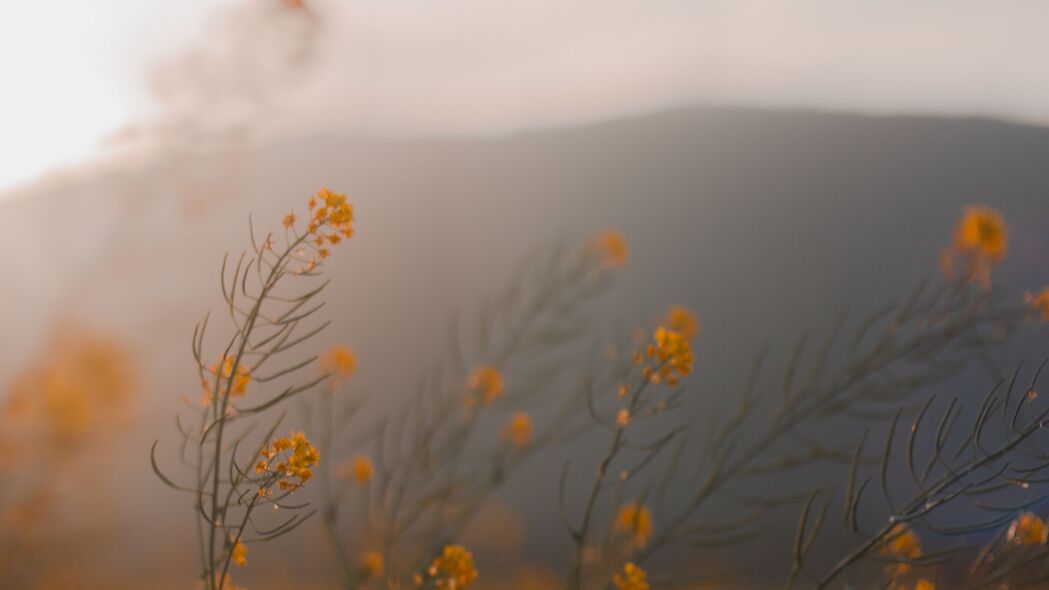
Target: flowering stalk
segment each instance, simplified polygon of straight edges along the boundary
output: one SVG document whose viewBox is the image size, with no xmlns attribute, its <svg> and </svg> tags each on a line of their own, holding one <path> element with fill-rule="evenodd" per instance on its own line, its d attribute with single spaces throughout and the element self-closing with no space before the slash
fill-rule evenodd
<svg viewBox="0 0 1049 590">
<path fill-rule="evenodd" d="M 290 532 L 312 514 L 295 514 L 275 528 L 258 528 L 252 515 L 258 506 L 270 503 L 277 511 L 281 501 L 308 481 L 320 456 L 302 433 L 261 445 L 248 464 L 255 462 L 255 475 L 241 468 L 236 456 L 240 446 L 251 433 L 251 428 L 231 435 L 230 430 L 241 419 L 258 416 L 324 381 L 325 376 L 285 385 L 279 393 L 267 399 L 249 390 L 270 383 L 284 381 L 316 361 L 316 355 L 286 364 L 266 374 L 271 362 L 323 330 L 328 322 L 304 328 L 324 303 L 315 303 L 326 282 L 293 297 L 278 295 L 278 289 L 290 277 L 319 277 L 321 264 L 329 255 L 328 247 L 354 235 L 352 208 L 343 196 L 323 188 L 309 202 L 310 217 L 304 232 L 299 231 L 294 212 L 284 218 L 283 248 L 276 252 L 274 235 L 270 232 L 262 243 L 257 243 L 252 226 L 252 256 L 241 255 L 228 278 L 228 256 L 223 260 L 221 286 L 234 332 L 215 365 L 207 363 L 203 348 L 209 317 L 194 329 L 193 350 L 204 391 L 204 409 L 196 410 L 201 421 L 197 433 L 179 426 L 183 439 L 182 460 L 196 469 L 197 476 L 193 486 L 178 485 L 158 469 L 154 450 L 152 460 L 155 473 L 170 487 L 195 494 L 203 580 L 207 590 L 220 590 L 228 584 L 229 563 L 246 564 L 246 542 L 262 542 Z M 196 446 L 196 461 L 187 460 L 185 453 L 188 446 Z M 280 421 L 278 417 L 263 440 L 269 442 Z M 259 535 L 251 540 L 243 537 L 249 528 Z"/>
<path fill-rule="evenodd" d="M 652 339 L 643 352 L 638 350 L 633 356 L 634 363 L 640 367 L 637 383 L 631 393 L 626 385 L 619 386 L 619 398 L 627 397 L 627 403 L 617 411 L 611 439 L 608 449 L 599 462 L 585 502 L 580 524 L 576 527 L 568 526 L 574 545 L 574 554 L 568 578 L 568 589 L 580 590 L 584 583 L 583 570 L 588 539 L 600 493 L 606 484 L 605 479 L 610 466 L 626 445 L 625 437 L 628 426 L 634 418 L 646 410 L 650 413 L 660 412 L 667 407 L 667 399 L 658 400 L 644 395 L 649 386 L 664 384 L 672 386 L 691 373 L 693 360 L 689 338 L 698 333 L 698 324 L 691 312 L 676 306 L 666 322 L 679 331 L 661 325 L 654 331 Z M 640 533 L 642 520 L 646 529 L 651 527 L 647 508 L 637 505 L 624 521 L 622 528 Z M 674 435 L 654 444 L 649 458 L 660 452 Z M 568 464 L 566 463 L 561 480 L 560 492 L 563 498 Z M 608 425 L 599 417 L 591 402 L 591 413 L 598 422 Z M 650 531 L 646 530 L 638 538 L 643 546 Z M 624 481 L 633 475 L 628 469 L 620 479 Z"/>
</svg>

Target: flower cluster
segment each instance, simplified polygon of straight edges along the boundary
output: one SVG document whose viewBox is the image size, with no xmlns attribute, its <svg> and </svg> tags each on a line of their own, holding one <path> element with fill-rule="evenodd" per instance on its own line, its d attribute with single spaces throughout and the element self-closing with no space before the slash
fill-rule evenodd
<svg viewBox="0 0 1049 590">
<path fill-rule="evenodd" d="M 880 549 L 881 554 L 891 559 L 899 561 L 892 566 L 896 574 L 905 574 L 910 568 L 908 561 L 912 561 L 921 557 L 922 553 L 919 536 L 903 523 L 899 523 L 892 528 L 887 537 L 887 541 Z"/>
<path fill-rule="evenodd" d="M 661 365 L 660 374 L 666 378 L 669 384 L 675 384 L 675 373 L 683 377 L 691 373 L 693 359 L 690 344 L 686 337 L 680 332 L 675 331 L 662 327 L 658 327 L 654 334 L 655 347 L 654 354 L 650 352 L 650 356 L 656 356 L 659 360 Z"/>
<path fill-rule="evenodd" d="M 1024 298 L 1026 303 L 1032 310 L 1038 314 L 1039 318 L 1043 321 L 1049 321 L 1049 286 L 1036 293 L 1026 293 Z"/>
<path fill-rule="evenodd" d="M 591 243 L 591 250 L 604 268 L 618 268 L 623 266 L 629 261 L 629 246 L 622 234 L 614 230 L 606 230 L 593 239 Z"/>
<path fill-rule="evenodd" d="M 674 305 L 670 309 L 665 319 L 665 324 L 669 329 L 679 333 L 687 340 L 692 340 L 700 332 L 700 324 L 694 313 L 686 307 L 679 305 Z"/>
<path fill-rule="evenodd" d="M 502 395 L 504 388 L 503 375 L 495 366 L 486 365 L 478 368 L 467 378 L 466 385 L 471 394 L 466 397 L 466 405 L 471 406 L 477 403 L 476 394 L 480 395 L 482 405 L 487 405 Z"/>
<path fill-rule="evenodd" d="M 212 366 L 210 370 L 212 374 L 217 376 L 229 383 L 229 395 L 232 397 L 239 397 L 245 395 L 249 384 L 251 380 L 249 369 L 242 363 L 236 363 L 234 357 L 226 356 L 221 360 Z M 225 392 L 220 388 L 220 395 Z M 205 382 L 204 386 L 207 391 L 208 387 Z"/>
<path fill-rule="evenodd" d="M 644 380 L 656 384 L 664 382 L 671 386 L 677 384 L 681 378 L 688 376 L 692 372 L 693 356 L 690 341 L 699 331 L 699 322 L 691 311 L 681 306 L 673 306 L 661 325 L 654 330 L 651 340 L 644 350 L 635 352 L 633 358 L 635 363 L 642 366 Z M 620 388 L 620 398 L 625 395 L 626 389 Z"/>
<path fill-rule="evenodd" d="M 354 219 L 353 206 L 347 202 L 345 195 L 334 192 L 326 188 L 322 188 L 307 201 L 310 213 L 305 236 L 300 236 L 294 229 L 300 217 L 293 211 L 284 216 L 282 224 L 286 231 L 293 231 L 297 239 L 295 243 L 305 243 L 315 254 L 307 254 L 305 248 L 299 248 L 294 253 L 294 258 L 304 263 L 303 267 L 296 272 L 305 273 L 313 271 L 316 266 L 330 255 L 329 246 L 337 245 L 344 239 L 348 239 L 354 235 L 353 223 Z M 270 239 L 263 244 L 263 249 L 271 249 L 273 245 Z"/>
<path fill-rule="evenodd" d="M 1045 521 L 1038 516 L 1030 512 L 1026 512 L 1021 514 L 1013 521 L 1008 530 L 1006 538 L 1008 542 L 1016 545 L 1029 546 L 1045 545 L 1049 536 L 1049 527 Z"/>
<path fill-rule="evenodd" d="M 245 545 L 239 541 L 233 542 L 233 544 L 230 554 L 230 561 L 239 567 L 245 567 L 247 564 L 247 553 L 248 551 Z"/>
<path fill-rule="evenodd" d="M 360 574 L 366 579 L 377 577 L 382 575 L 384 570 L 384 558 L 381 552 L 375 551 L 368 551 L 362 555 L 360 563 Z"/>
<path fill-rule="evenodd" d="M 622 506 L 619 510 L 615 520 L 615 530 L 628 536 L 633 544 L 640 547 L 646 544 L 652 532 L 653 526 L 651 512 L 647 506 L 636 502 L 632 502 Z"/>
<path fill-rule="evenodd" d="M 353 352 L 348 346 L 342 345 L 335 345 L 319 357 L 319 364 L 322 374 L 330 375 L 333 381 L 333 383 L 337 385 L 346 381 L 357 371 L 357 359 Z"/>
<path fill-rule="evenodd" d="M 344 479 L 352 479 L 360 486 L 365 486 L 371 481 L 374 475 L 374 467 L 370 459 L 363 455 L 357 455 L 352 461 L 341 466 L 339 470 L 339 476 Z"/>
<path fill-rule="evenodd" d="M 519 449 L 523 449 L 531 444 L 533 433 L 533 425 L 530 415 L 524 411 L 518 411 L 513 414 L 506 424 L 503 430 L 503 438 L 508 441 L 515 447 Z"/>
<path fill-rule="evenodd" d="M 442 553 L 433 561 L 427 572 L 433 578 L 435 587 L 450 590 L 464 590 L 471 585 L 478 575 L 474 565 L 472 554 L 462 546 L 456 545 L 448 545 L 443 548 Z"/>
<path fill-rule="evenodd" d="M 955 231 L 955 246 L 963 251 L 976 252 L 983 256 L 996 261 L 1001 260 L 1006 255 L 1008 239 L 1008 231 L 1005 223 L 1000 213 L 992 208 L 984 206 L 967 206 Z"/>
<path fill-rule="evenodd" d="M 953 243 L 942 255 L 941 264 L 945 273 L 950 277 L 954 276 L 958 259 L 962 264 L 961 274 L 965 280 L 978 282 L 983 288 L 990 287 L 990 272 L 993 265 L 1004 259 L 1008 248 L 1008 228 L 1001 214 L 994 209 L 986 206 L 977 205 L 965 207 L 962 217 L 956 226 Z"/>
<path fill-rule="evenodd" d="M 646 573 L 642 568 L 631 562 L 629 562 L 624 565 L 622 573 L 614 574 L 613 583 L 618 590 L 649 590 L 649 585 L 646 580 Z"/>
<path fill-rule="evenodd" d="M 293 491 L 305 485 L 312 478 L 312 472 L 311 468 L 319 462 L 319 453 L 306 438 L 302 432 L 296 433 L 292 432 L 289 437 L 280 437 L 270 446 L 261 452 L 262 459 L 256 463 L 256 474 L 270 474 L 275 476 L 279 489 L 283 491 Z M 259 494 L 266 494 L 269 488 L 262 488 Z"/>
<path fill-rule="evenodd" d="M 354 229 L 352 224 L 354 219 L 353 206 L 347 202 L 345 195 L 334 192 L 326 188 L 322 188 L 308 203 L 311 214 L 311 218 L 308 227 L 309 233 L 314 235 L 318 246 L 324 243 L 337 244 L 344 238 L 348 239 L 354 235 Z M 333 231 L 326 234 L 320 232 L 325 226 Z"/>
</svg>

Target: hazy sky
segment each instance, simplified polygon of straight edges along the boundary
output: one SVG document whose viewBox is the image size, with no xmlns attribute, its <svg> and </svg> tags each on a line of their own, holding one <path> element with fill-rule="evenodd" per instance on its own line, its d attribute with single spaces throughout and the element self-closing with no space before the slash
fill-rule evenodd
<svg viewBox="0 0 1049 590">
<path fill-rule="evenodd" d="M 0 70 L 4 77 L 0 119 L 0 188 L 35 177 L 53 166 L 89 157 L 100 139 L 132 124 L 148 126 L 169 116 L 169 128 L 250 123 L 253 116 L 277 134 L 352 130 L 382 133 L 496 133 L 537 126 L 567 124 L 688 103 L 725 103 L 869 111 L 996 115 L 1040 123 L 1049 120 L 1049 86 L 1044 75 L 1049 39 L 1042 30 L 1049 17 L 1049 3 L 1043 1 L 909 0 L 660 0 L 532 0 L 528 2 L 496 0 L 308 0 L 308 17 L 275 7 L 281 0 L 92 1 L 35 0 L 6 3 L 0 25 Z M 268 63 L 304 47 L 310 54 L 290 72 Z M 271 26 L 270 19 L 308 20 L 308 25 Z"/>
</svg>

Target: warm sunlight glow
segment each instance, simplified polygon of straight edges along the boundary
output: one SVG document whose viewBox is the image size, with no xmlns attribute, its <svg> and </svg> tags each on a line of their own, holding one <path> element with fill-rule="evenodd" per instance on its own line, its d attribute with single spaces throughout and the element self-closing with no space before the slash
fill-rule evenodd
<svg viewBox="0 0 1049 590">
<path fill-rule="evenodd" d="M 192 0 L 163 6 L 156 3 L 130 3 L 108 0 L 93 2 L 67 2 L 59 0 L 5 3 L 0 21 L 0 137 L 0 192 L 31 180 L 56 167 L 73 164 L 90 156 L 104 137 L 128 123 L 145 102 L 142 74 L 150 61 L 191 37 L 214 3 Z"/>
</svg>

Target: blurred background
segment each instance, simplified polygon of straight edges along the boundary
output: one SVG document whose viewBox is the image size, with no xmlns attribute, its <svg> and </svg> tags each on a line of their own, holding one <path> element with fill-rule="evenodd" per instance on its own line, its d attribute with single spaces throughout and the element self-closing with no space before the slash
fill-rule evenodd
<svg viewBox="0 0 1049 590">
<path fill-rule="evenodd" d="M 899 298 L 922 279 L 938 275 L 938 256 L 965 204 L 983 203 L 1000 210 L 1012 228 L 1009 256 L 996 272 L 996 283 L 1019 293 L 1049 283 L 1049 86 L 1040 75 L 1049 40 L 1040 30 L 1049 12 L 1044 2 L 756 1 L 411 2 L 400 0 L 230 0 L 134 3 L 35 1 L 7 5 L 0 29 L 0 242 L 6 250 L 0 287 L 0 394 L 6 418 L 3 536 L 10 558 L 32 572 L 9 587 L 88 588 L 193 587 L 197 569 L 190 500 L 164 487 L 149 470 L 148 446 L 156 439 L 175 445 L 174 413 L 200 393 L 189 344 L 195 322 L 222 303 L 219 279 L 222 254 L 247 248 L 249 213 L 257 227 L 275 227 L 322 185 L 347 194 L 355 207 L 357 234 L 327 265 L 332 281 L 324 314 L 333 321 L 316 345 L 346 342 L 360 358 L 355 384 L 381 412 L 405 399 L 422 370 L 443 356 L 448 314 L 467 313 L 511 280 L 520 262 L 560 241 L 579 242 L 606 228 L 618 228 L 630 243 L 631 259 L 594 310 L 594 334 L 610 336 L 648 325 L 672 304 L 687 305 L 703 322 L 684 416 L 697 422 L 733 403 L 755 354 L 767 345 L 773 363 L 784 363 L 798 335 L 827 331 L 842 309 L 861 314 Z M 542 455 L 527 465 L 471 529 L 478 562 L 494 572 L 520 561 L 558 580 L 570 542 L 554 511 L 559 457 Z M 331 557 L 317 526 L 309 524 L 281 542 L 260 547 L 238 580 L 253 588 L 331 587 Z M 785 513 L 757 543 L 697 558 L 741 587 L 777 587 L 787 566 L 796 513 Z M 1029 331 L 997 354 L 1005 364 L 1045 356 L 1045 332 Z M 975 374 L 951 387 L 981 392 L 991 380 Z M 600 442 L 583 438 L 571 453 L 595 455 Z M 774 568 L 746 571 L 756 551 Z"/>
</svg>

